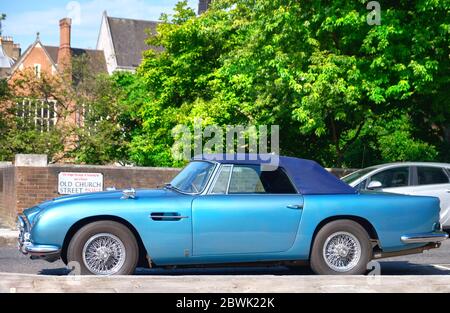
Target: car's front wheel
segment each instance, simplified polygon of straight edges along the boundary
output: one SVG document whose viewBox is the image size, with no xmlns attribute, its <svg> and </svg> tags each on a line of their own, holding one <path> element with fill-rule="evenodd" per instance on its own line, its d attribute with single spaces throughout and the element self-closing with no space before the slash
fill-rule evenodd
<svg viewBox="0 0 450 313">
<path fill-rule="evenodd" d="M 139 247 L 133 234 L 125 225 L 112 221 L 97 221 L 84 226 L 74 235 L 69 244 L 67 252 L 67 258 L 68 262 L 77 262 L 82 275 L 128 275 L 133 274 L 137 265 L 139 256 Z"/>
<path fill-rule="evenodd" d="M 367 273 L 367 264 L 371 261 L 373 252 L 369 236 L 365 229 L 359 224 L 351 220 L 337 220 L 327 224 L 320 229 L 315 238 L 312 249 L 310 263 L 312 269 L 315 273 L 323 275 L 360 275 Z"/>
</svg>

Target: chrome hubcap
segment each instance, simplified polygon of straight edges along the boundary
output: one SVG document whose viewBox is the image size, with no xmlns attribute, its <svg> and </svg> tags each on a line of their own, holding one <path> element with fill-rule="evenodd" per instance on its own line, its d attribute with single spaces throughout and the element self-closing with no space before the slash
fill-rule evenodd
<svg viewBox="0 0 450 313">
<path fill-rule="evenodd" d="M 358 263 L 361 257 L 361 245 L 358 239 L 353 235 L 347 232 L 338 232 L 329 236 L 326 240 L 323 249 L 323 257 L 326 263 L 329 267 L 335 271 L 340 272 L 345 272 L 349 271 L 355 267 Z"/>
<path fill-rule="evenodd" d="M 83 250 L 83 262 L 87 269 L 92 273 L 98 275 L 111 275 L 117 273 L 122 267 L 126 258 L 126 251 L 123 242 L 117 237 L 108 233 L 100 233 L 102 234 L 97 234 L 90 238 L 85 244 Z"/>
</svg>

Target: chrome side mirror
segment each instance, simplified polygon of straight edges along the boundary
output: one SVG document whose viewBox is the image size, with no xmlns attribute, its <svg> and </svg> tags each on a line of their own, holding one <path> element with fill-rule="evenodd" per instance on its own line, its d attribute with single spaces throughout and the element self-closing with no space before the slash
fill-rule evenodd
<svg viewBox="0 0 450 313">
<path fill-rule="evenodd" d="M 372 190 L 382 188 L 383 186 L 381 182 L 374 180 L 375 181 L 371 181 L 368 186 L 367 189 Z"/>
<path fill-rule="evenodd" d="M 123 190 L 123 197 L 122 195 L 121 199 L 135 199 L 136 195 L 136 192 L 134 188 L 129 189 Z"/>
</svg>

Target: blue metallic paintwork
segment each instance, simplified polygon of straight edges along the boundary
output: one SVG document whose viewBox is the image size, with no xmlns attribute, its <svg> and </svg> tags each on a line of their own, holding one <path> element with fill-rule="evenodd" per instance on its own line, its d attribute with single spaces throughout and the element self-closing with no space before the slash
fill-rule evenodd
<svg viewBox="0 0 450 313">
<path fill-rule="evenodd" d="M 204 196 L 184 195 L 168 190 L 138 190 L 136 199 L 121 199 L 122 193 L 118 191 L 65 197 L 40 204 L 40 211 L 34 208 L 24 212 L 34 226 L 31 231 L 31 241 L 37 244 L 62 246 L 66 234 L 72 225 L 83 219 L 98 216 L 111 216 L 121 218 L 127 221 L 137 230 L 150 256 L 157 265 L 197 264 L 281 260 L 295 260 L 308 259 L 314 232 L 321 221 L 334 216 L 353 216 L 363 218 L 370 222 L 378 234 L 383 251 L 389 252 L 417 247 L 424 244 L 405 244 L 400 241 L 400 237 L 405 234 L 431 232 L 434 224 L 439 221 L 439 203 L 437 198 L 374 193 L 349 195 L 278 195 Z M 189 218 L 178 221 L 154 221 L 149 217 L 152 212 L 163 213 L 176 213 Z M 303 200 L 304 207 L 301 211 L 285 208 L 286 204 L 301 204 Z"/>
<path fill-rule="evenodd" d="M 205 255 L 266 253 L 283 252 L 288 250 L 294 245 L 301 218 L 302 210 L 288 208 L 287 205 L 303 205 L 303 199 L 302 195 L 204 195 L 196 198 L 193 202 L 193 256 Z"/>
<path fill-rule="evenodd" d="M 162 259 L 169 258 L 184 258 L 184 249 L 192 249 L 191 227 L 191 218 L 178 221 L 153 221 L 150 217 L 151 212 L 176 212 L 184 215 L 191 216 L 191 208 L 192 196 L 182 195 L 170 190 L 154 190 L 150 191 L 138 190 L 136 199 L 121 199 L 122 193 L 118 192 L 105 193 L 105 196 L 89 194 L 72 199 L 68 198 L 56 201 L 54 205 L 46 205 L 45 214 L 40 214 L 41 218 L 35 225 L 31 232 L 32 242 L 36 244 L 44 244 L 62 246 L 66 234 L 70 227 L 79 221 L 88 217 L 103 216 L 119 217 L 129 222 L 138 231 L 149 254 Z"/>
</svg>

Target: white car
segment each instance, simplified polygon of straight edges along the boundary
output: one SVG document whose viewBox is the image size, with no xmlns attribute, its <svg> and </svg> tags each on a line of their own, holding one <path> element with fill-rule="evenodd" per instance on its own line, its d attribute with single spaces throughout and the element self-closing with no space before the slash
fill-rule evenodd
<svg viewBox="0 0 450 313">
<path fill-rule="evenodd" d="M 441 211 L 440 216 L 440 222 L 444 229 L 450 229 L 450 164 L 446 163 L 412 162 L 405 162 L 403 163 L 395 163 L 379 165 L 370 167 L 356 171 L 342 178 L 346 183 L 359 190 L 373 190 L 411 195 L 421 195 L 438 197 L 440 200 Z"/>
</svg>

